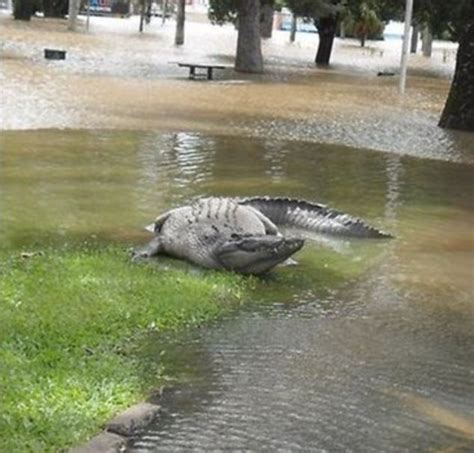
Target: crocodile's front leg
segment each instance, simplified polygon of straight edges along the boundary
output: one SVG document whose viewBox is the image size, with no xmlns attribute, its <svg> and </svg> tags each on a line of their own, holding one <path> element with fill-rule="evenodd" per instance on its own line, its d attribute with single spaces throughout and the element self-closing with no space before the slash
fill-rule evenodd
<svg viewBox="0 0 474 453">
<path fill-rule="evenodd" d="M 141 248 L 132 251 L 132 260 L 137 260 L 141 258 L 148 258 L 159 254 L 163 249 L 162 242 L 160 236 L 155 236 L 150 242 Z"/>
</svg>

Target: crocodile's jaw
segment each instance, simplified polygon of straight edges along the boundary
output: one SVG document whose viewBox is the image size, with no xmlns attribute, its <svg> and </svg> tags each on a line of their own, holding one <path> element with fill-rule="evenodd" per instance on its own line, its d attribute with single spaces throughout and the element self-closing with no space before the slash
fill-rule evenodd
<svg viewBox="0 0 474 453">
<path fill-rule="evenodd" d="M 225 269 L 232 270 L 240 273 L 249 274 L 261 274 L 267 272 L 278 264 L 286 260 L 292 255 L 303 247 L 304 243 L 303 239 L 269 235 L 263 236 L 237 236 L 228 240 L 215 251 L 215 256 Z"/>
</svg>

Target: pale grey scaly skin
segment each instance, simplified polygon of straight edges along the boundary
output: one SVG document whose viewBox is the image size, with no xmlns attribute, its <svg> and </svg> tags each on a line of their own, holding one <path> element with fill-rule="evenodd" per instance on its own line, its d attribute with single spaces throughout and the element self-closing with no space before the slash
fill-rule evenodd
<svg viewBox="0 0 474 453">
<path fill-rule="evenodd" d="M 277 229 L 270 221 L 263 222 L 261 214 L 253 208 L 239 205 L 230 199 L 222 198 L 208 198 L 197 200 L 192 205 L 173 210 L 162 226 L 160 233 L 162 248 L 164 253 L 191 261 L 205 267 L 217 269 L 223 268 L 215 253 L 216 248 L 221 245 L 234 234 L 241 235 L 251 235 L 264 236 L 269 232 L 276 235 Z"/>
<path fill-rule="evenodd" d="M 317 204 L 290 199 L 261 197 L 239 199 L 210 197 L 197 200 L 189 205 L 171 210 L 159 216 L 149 229 L 157 235 L 146 247 L 135 252 L 136 257 L 165 254 L 186 260 L 207 268 L 232 270 L 243 273 L 252 273 L 257 274 L 266 272 L 278 264 L 286 260 L 304 245 L 303 239 L 292 237 L 283 237 L 279 231 L 277 225 L 293 226 L 317 232 L 340 234 L 359 237 L 387 237 L 389 236 L 357 219 Z"/>
</svg>

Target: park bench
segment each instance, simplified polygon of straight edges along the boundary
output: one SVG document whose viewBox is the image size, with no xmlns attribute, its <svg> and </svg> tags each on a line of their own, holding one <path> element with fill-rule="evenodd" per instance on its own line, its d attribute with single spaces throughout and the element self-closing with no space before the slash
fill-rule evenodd
<svg viewBox="0 0 474 453">
<path fill-rule="evenodd" d="M 62 50 L 45 48 L 44 51 L 44 57 L 45 59 L 58 60 L 64 60 L 66 57 L 66 51 Z"/>
<path fill-rule="evenodd" d="M 189 68 L 189 79 L 194 79 L 198 76 L 207 76 L 207 80 L 213 80 L 213 70 L 216 69 L 222 69 L 220 70 L 226 69 L 226 66 L 211 64 L 195 63 L 191 63 L 177 62 L 176 64 L 180 67 L 185 67 Z M 195 69 L 202 69 L 206 70 L 206 74 L 197 74 Z"/>
</svg>

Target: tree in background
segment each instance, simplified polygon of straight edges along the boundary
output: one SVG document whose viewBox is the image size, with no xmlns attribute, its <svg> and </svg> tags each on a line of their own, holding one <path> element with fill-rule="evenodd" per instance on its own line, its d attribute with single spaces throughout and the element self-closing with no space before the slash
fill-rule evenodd
<svg viewBox="0 0 474 453">
<path fill-rule="evenodd" d="M 448 97 L 439 122 L 439 127 L 474 131 L 474 2 L 470 0 L 416 0 L 414 4 L 414 20 L 428 28 L 433 35 L 447 37 L 459 43 L 456 60 L 455 72 Z M 393 16 L 403 10 L 404 0 L 382 0 L 387 8 L 391 8 L 391 12 Z"/>
<path fill-rule="evenodd" d="M 78 0 L 69 0 L 68 11 L 68 30 L 71 31 L 76 31 L 77 23 L 77 18 L 79 11 L 79 5 Z"/>
<path fill-rule="evenodd" d="M 34 0 L 15 0 L 14 4 L 13 15 L 15 20 L 30 21 L 31 17 L 34 13 L 36 9 Z"/>
<path fill-rule="evenodd" d="M 260 33 L 262 38 L 271 38 L 272 34 L 273 27 L 274 7 L 273 3 L 261 1 L 261 5 L 260 7 L 261 11 L 260 18 Z"/>
<path fill-rule="evenodd" d="M 313 21 L 320 37 L 315 61 L 317 65 L 324 66 L 329 65 L 333 43 L 339 23 L 343 20 L 348 26 L 342 29 L 350 35 L 358 37 L 363 47 L 367 38 L 382 33 L 385 22 L 398 16 L 402 10 L 398 0 L 286 0 L 286 4 L 295 15 Z"/>
<path fill-rule="evenodd" d="M 54 17 L 61 18 L 65 17 L 68 12 L 68 0 L 42 0 L 42 10 L 45 17 Z"/>
<path fill-rule="evenodd" d="M 235 70 L 240 72 L 257 73 L 263 72 L 263 58 L 261 48 L 260 17 L 260 0 L 210 0 L 209 17 L 213 23 L 222 24 L 226 22 L 232 22 L 238 27 L 238 38 L 235 65 Z"/>
<path fill-rule="evenodd" d="M 294 15 L 313 21 L 318 31 L 319 37 L 319 41 L 318 48 L 315 60 L 316 64 L 324 66 L 330 65 L 329 64 L 334 39 L 338 23 L 338 16 L 342 9 L 342 2 L 338 0 L 286 0 L 286 3 Z"/>
<path fill-rule="evenodd" d="M 360 39 L 361 47 L 364 47 L 366 41 L 369 36 L 383 33 L 384 25 L 379 18 L 376 10 L 373 5 L 372 5 L 364 1 L 355 5 L 353 17 L 354 17 L 354 35 Z"/>
<path fill-rule="evenodd" d="M 186 3 L 185 0 L 178 0 L 177 5 L 176 27 L 175 40 L 175 45 L 180 45 L 184 44 L 184 35 L 185 13 L 185 7 Z"/>
<path fill-rule="evenodd" d="M 458 20 L 452 21 L 453 33 L 458 36 L 459 45 L 456 60 L 456 65 L 455 72 L 448 97 L 439 122 L 439 127 L 465 130 L 474 132 L 474 6 L 470 0 L 465 0 L 464 5 L 465 9 L 460 9 L 461 13 L 464 12 L 467 16 L 460 15 Z M 465 17 L 464 22 L 461 17 Z"/>
<path fill-rule="evenodd" d="M 351 37 L 359 39 L 363 48 L 367 39 L 383 39 L 384 21 L 381 17 L 384 11 L 380 8 L 380 3 L 373 0 L 347 0 L 341 4 L 343 7 L 339 15 L 341 24 L 340 29 L 340 38 Z"/>
<path fill-rule="evenodd" d="M 261 48 L 260 17 L 260 0 L 240 0 L 238 10 L 238 35 L 237 50 L 235 64 L 235 70 L 240 72 L 259 73 L 263 72 L 263 58 Z"/>
<path fill-rule="evenodd" d="M 13 14 L 15 19 L 20 20 L 25 20 L 29 21 L 31 17 L 38 11 L 42 11 L 45 17 L 49 17 L 64 18 L 68 12 L 68 0 L 15 0 Z"/>
<path fill-rule="evenodd" d="M 237 24 L 238 0 L 209 0 L 209 8 L 208 15 L 211 22 L 220 25 L 222 25 L 227 22 Z"/>
</svg>

